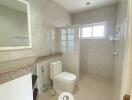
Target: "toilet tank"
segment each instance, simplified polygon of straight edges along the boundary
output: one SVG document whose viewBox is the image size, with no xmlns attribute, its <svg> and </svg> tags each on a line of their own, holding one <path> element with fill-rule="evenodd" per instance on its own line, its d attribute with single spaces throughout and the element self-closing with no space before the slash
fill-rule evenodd
<svg viewBox="0 0 132 100">
<path fill-rule="evenodd" d="M 62 72 L 62 65 L 61 61 L 54 61 L 56 62 L 51 62 L 50 65 L 50 78 L 53 79 L 54 79 L 55 75 L 56 76 Z"/>
</svg>

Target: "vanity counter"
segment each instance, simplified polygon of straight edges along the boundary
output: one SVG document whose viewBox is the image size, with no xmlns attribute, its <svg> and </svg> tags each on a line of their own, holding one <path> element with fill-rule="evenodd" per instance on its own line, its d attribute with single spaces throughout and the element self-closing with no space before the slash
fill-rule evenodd
<svg viewBox="0 0 132 100">
<path fill-rule="evenodd" d="M 0 70 L 0 84 L 2 84 L 6 82 L 10 81 L 23 76 L 27 74 L 32 73 L 32 71 L 34 64 L 30 64 L 30 65 L 18 67 L 12 67 L 3 69 L 5 70 Z"/>
<path fill-rule="evenodd" d="M 60 57 L 62 54 L 62 52 L 58 52 L 58 53 L 51 54 L 43 56 L 29 58 L 14 60 L 16 61 L 2 62 L 0 64 L 0 84 L 6 83 L 7 82 L 18 78 L 28 74 L 31 73 L 32 73 L 34 67 L 36 67 L 36 63 L 50 59 L 56 57 Z"/>
</svg>

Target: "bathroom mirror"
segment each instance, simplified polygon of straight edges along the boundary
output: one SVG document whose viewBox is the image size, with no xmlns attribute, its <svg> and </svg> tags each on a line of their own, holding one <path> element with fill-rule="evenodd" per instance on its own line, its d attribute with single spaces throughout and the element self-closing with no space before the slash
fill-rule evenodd
<svg viewBox="0 0 132 100">
<path fill-rule="evenodd" d="M 30 19 L 29 21 L 30 17 L 29 14 L 30 8 L 29 4 L 26 1 L 22 0 L 0 0 L 0 50 L 8 50 L 21 49 L 25 49 L 30 48 L 32 47 L 31 42 L 31 32 Z"/>
</svg>

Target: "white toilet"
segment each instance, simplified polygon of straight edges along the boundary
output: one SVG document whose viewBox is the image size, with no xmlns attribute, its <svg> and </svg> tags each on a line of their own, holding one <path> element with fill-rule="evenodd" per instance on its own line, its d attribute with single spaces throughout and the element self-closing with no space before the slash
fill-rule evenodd
<svg viewBox="0 0 132 100">
<path fill-rule="evenodd" d="M 53 82 L 53 86 L 57 93 L 68 92 L 69 92 L 73 93 L 74 91 L 74 89 L 76 81 L 76 75 L 75 75 L 71 73 L 66 72 L 62 72 L 62 65 L 61 61 L 54 61 L 56 62 L 51 62 L 50 65 L 50 78 L 51 78 Z"/>
</svg>

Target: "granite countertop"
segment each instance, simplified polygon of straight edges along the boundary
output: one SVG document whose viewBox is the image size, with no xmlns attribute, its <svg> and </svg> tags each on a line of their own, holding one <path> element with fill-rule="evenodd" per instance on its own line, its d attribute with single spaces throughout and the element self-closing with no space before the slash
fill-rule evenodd
<svg viewBox="0 0 132 100">
<path fill-rule="evenodd" d="M 8 68 L 6 72 L 5 70 L 0 71 L 0 84 L 3 84 L 4 83 L 12 80 L 23 76 L 32 72 L 33 66 L 34 64 L 25 66 L 17 67 Z"/>
<path fill-rule="evenodd" d="M 51 58 L 58 57 L 62 55 L 62 52 L 58 52 L 58 53 L 51 54 L 43 56 L 35 57 L 29 59 L 19 60 L 7 62 L 5 62 L 2 64 L 0 64 L 0 66 L 4 66 L 2 67 L 0 67 L 0 84 L 3 84 L 4 83 L 12 80 L 23 76 L 27 74 L 32 73 L 34 67 L 36 67 L 36 63 L 38 62 L 47 60 Z"/>
</svg>

